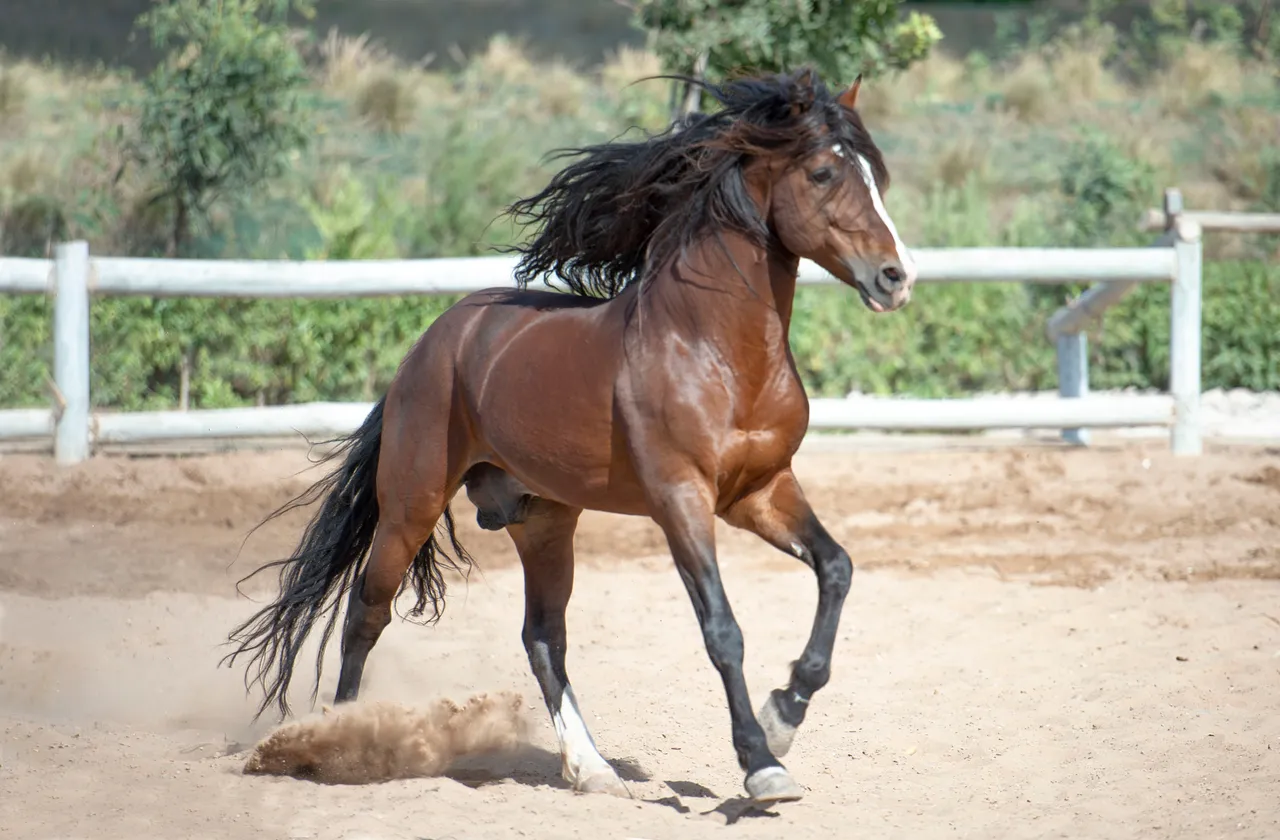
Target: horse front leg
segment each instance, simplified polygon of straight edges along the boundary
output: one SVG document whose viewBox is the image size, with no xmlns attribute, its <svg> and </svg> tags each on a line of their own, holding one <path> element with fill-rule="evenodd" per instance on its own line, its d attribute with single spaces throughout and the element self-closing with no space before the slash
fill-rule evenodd
<svg viewBox="0 0 1280 840">
<path fill-rule="evenodd" d="M 743 672 L 744 646 L 743 637 L 724 590 L 717 563 L 714 533 L 714 516 L 711 491 L 702 481 L 694 480 L 664 483 L 659 493 L 654 493 L 653 518 L 664 531 L 679 573 L 688 593 L 701 628 L 708 656 L 722 678 L 731 717 L 732 739 L 740 767 L 746 772 L 745 789 L 760 804 L 799 800 L 804 792 L 770 751 L 764 730 L 753 712 Z"/>
<path fill-rule="evenodd" d="M 770 751 L 780 757 L 788 752 L 814 694 L 829 682 L 833 650 L 844 602 L 851 586 L 852 564 L 849 555 L 828 533 L 818 520 L 805 498 L 793 473 L 788 469 L 781 472 L 765 487 L 734 504 L 722 517 L 730 524 L 756 534 L 782 551 L 796 557 L 815 570 L 818 584 L 818 602 L 809 639 L 800 657 L 793 665 L 788 687 L 775 689 L 760 710 L 759 719 L 766 734 Z"/>
</svg>

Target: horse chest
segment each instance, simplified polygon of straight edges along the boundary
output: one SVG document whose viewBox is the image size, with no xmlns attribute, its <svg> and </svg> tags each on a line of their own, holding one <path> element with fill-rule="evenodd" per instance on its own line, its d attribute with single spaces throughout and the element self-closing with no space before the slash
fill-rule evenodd
<svg viewBox="0 0 1280 840">
<path fill-rule="evenodd" d="M 770 476 L 789 464 L 805 433 L 808 417 L 807 402 L 800 383 L 784 380 L 763 391 L 750 410 L 739 416 L 727 437 L 721 460 L 721 484 L 727 489 L 737 483 L 751 483 L 760 478 Z"/>
</svg>

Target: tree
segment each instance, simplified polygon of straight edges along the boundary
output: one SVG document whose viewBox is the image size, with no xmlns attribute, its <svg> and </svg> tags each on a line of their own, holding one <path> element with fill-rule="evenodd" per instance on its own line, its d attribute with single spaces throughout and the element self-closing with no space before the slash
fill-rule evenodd
<svg viewBox="0 0 1280 840">
<path fill-rule="evenodd" d="M 206 214 L 213 203 L 224 196 L 248 190 L 281 173 L 291 153 L 304 147 L 308 137 L 300 111 L 299 95 L 307 80 L 305 65 L 286 22 L 291 9 L 310 17 L 312 0 L 160 0 L 156 6 L 139 17 L 135 26 L 148 29 L 157 48 L 173 47 L 143 83 L 144 97 L 136 134 L 128 145 L 129 159 L 152 172 L 160 184 L 152 201 L 165 201 L 172 221 L 167 249 L 169 257 L 184 251 L 194 220 Z"/>
<path fill-rule="evenodd" d="M 714 81 L 739 72 L 782 72 L 807 62 L 832 84 L 849 83 L 861 72 L 871 76 L 893 69 L 901 69 L 924 57 L 942 36 L 932 17 L 916 12 L 899 19 L 900 0 L 635 0 L 632 4 L 635 23 L 650 33 L 651 45 L 668 71 Z M 676 111 L 686 113 L 697 108 L 697 90 L 687 90 L 683 102 L 676 105 Z"/>
</svg>

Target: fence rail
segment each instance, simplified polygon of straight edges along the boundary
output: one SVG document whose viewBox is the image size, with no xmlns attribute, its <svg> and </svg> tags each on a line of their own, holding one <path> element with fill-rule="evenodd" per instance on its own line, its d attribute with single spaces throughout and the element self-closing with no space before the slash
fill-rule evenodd
<svg viewBox="0 0 1280 840">
<path fill-rule="evenodd" d="M 1060 428 L 1069 440 L 1085 444 L 1084 428 L 1157 425 L 1170 427 L 1173 452 L 1194 455 L 1201 451 L 1199 420 L 1200 372 L 1200 239 L 1194 224 L 1170 230 L 1152 247 L 1089 249 L 1067 248 L 978 248 L 913 250 L 921 283 L 1015 282 L 1099 284 L 1050 320 L 1050 338 L 1058 344 L 1061 399 L 1022 402 L 996 399 L 812 399 L 811 430 L 966 430 L 1008 428 Z M 89 411 L 89 307 L 91 295 L 316 298 L 468 293 L 483 288 L 512 285 L 513 257 L 336 262 L 222 261 L 92 258 L 84 241 L 59 244 L 54 260 L 0 259 L 0 292 L 54 294 L 54 408 L 0 411 L 0 440 L 52 437 L 55 456 L 63 464 L 87 459 L 94 445 L 206 438 L 266 437 L 300 433 L 310 436 L 342 434 L 358 426 L 371 406 L 361 403 L 329 403 L 215 410 L 114 413 Z M 1099 397 L 1088 395 L 1085 330 L 1089 321 L 1139 283 L 1171 283 L 1171 394 L 1152 397 Z M 798 280 L 806 286 L 839 282 L 814 263 L 802 261 Z"/>
<path fill-rule="evenodd" d="M 1245 233 L 1280 233 L 1280 214 L 1213 211 L 1183 211 L 1179 215 L 1184 222 L 1195 224 L 1205 231 L 1215 231 Z M 1151 231 L 1167 229 L 1169 218 L 1165 210 L 1148 209 L 1141 222 L 1142 229 Z"/>
<path fill-rule="evenodd" d="M 432 294 L 464 294 L 487 288 L 511 285 L 517 258 L 501 256 L 410 260 L 361 260 L 326 262 L 282 261 L 178 260 L 131 258 L 94 258 L 87 280 L 88 290 L 95 294 L 173 297 L 294 298 L 334 298 Z M 1061 284 L 1102 277 L 1119 283 L 1169 282 L 1176 274 L 1176 257 L 1172 251 L 1141 248 L 1092 249 L 1088 248 L 961 248 L 913 250 L 922 283 L 1023 282 Z M 56 291 L 56 260 L 0 259 L 0 292 L 41 293 Z M 801 285 L 823 285 L 835 282 L 829 273 L 809 260 L 803 260 L 797 280 Z"/>
</svg>

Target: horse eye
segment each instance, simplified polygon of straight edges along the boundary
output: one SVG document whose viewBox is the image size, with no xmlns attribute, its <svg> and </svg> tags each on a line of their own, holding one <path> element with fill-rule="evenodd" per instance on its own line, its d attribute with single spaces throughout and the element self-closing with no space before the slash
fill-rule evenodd
<svg viewBox="0 0 1280 840">
<path fill-rule="evenodd" d="M 834 170 L 830 167 L 822 167 L 811 174 L 810 177 L 813 182 L 820 185 L 830 182 L 834 176 Z"/>
</svg>

